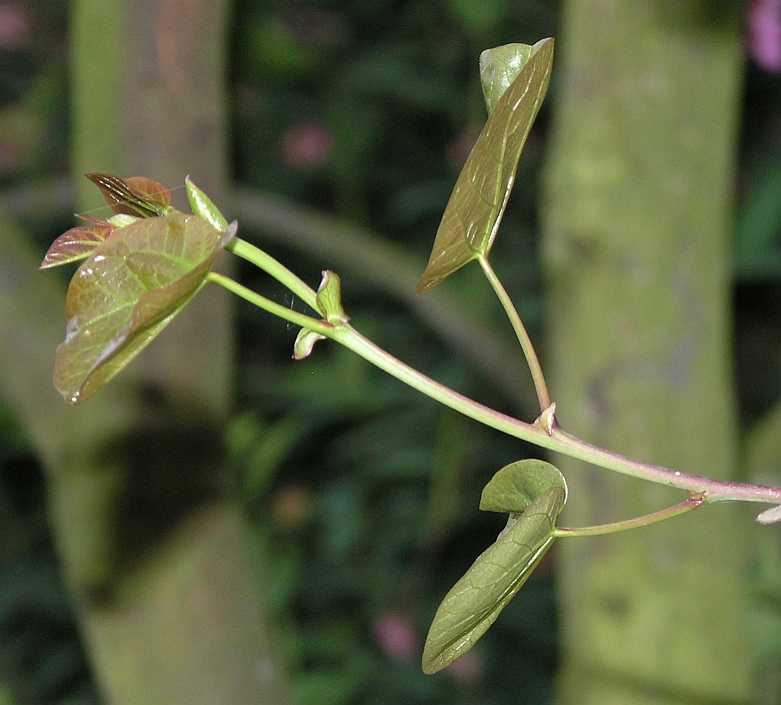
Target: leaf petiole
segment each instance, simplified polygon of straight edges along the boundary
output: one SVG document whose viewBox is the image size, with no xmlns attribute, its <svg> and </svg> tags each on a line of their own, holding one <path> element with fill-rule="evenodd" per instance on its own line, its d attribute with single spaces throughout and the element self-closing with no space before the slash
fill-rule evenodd
<svg viewBox="0 0 781 705">
<path fill-rule="evenodd" d="M 232 239 L 230 243 L 226 245 L 225 249 L 237 256 L 253 264 L 267 273 L 286 287 L 315 311 L 320 313 L 316 300 L 317 293 L 296 275 L 278 261 L 262 250 L 246 241 L 237 237 Z"/>
<path fill-rule="evenodd" d="M 480 255 L 478 260 L 485 275 L 497 296 L 516 334 L 531 373 L 541 412 L 543 412 L 551 406 L 551 400 L 541 365 L 529 336 L 517 310 L 508 294 L 485 255 Z"/>
<path fill-rule="evenodd" d="M 349 324 L 334 325 L 291 310 L 260 295 L 223 275 L 210 273 L 207 280 L 218 284 L 264 310 L 340 343 L 374 365 L 416 390 L 472 419 L 506 434 L 619 473 L 687 491 L 705 502 L 728 501 L 747 501 L 781 504 L 781 488 L 741 483 L 719 481 L 703 476 L 689 474 L 661 466 L 643 463 L 590 444 L 554 426 L 550 436 L 542 426 L 527 423 L 477 402 L 434 380 L 396 358 L 363 336 Z M 685 506 L 692 499 L 683 501 Z"/>
<path fill-rule="evenodd" d="M 226 276 L 215 272 L 211 272 L 207 275 L 206 280 L 219 285 L 254 305 L 268 312 L 289 322 L 328 337 L 333 338 L 333 326 L 326 322 L 295 311 L 279 304 L 257 293 Z"/>
<path fill-rule="evenodd" d="M 554 530 L 553 535 L 557 538 L 596 536 L 617 533 L 647 526 L 664 521 L 696 509 L 705 504 L 705 498 L 700 495 L 696 495 L 658 511 L 625 520 L 598 525 L 573 528 L 558 527 Z"/>
</svg>

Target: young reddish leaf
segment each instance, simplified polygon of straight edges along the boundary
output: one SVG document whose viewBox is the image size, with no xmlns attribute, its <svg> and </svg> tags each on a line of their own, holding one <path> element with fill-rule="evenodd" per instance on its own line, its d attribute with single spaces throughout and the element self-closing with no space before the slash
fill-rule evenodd
<svg viewBox="0 0 781 705">
<path fill-rule="evenodd" d="M 171 193 L 168 188 L 156 181 L 148 177 L 138 176 L 126 178 L 125 182 L 133 193 L 151 203 L 156 203 L 162 207 L 167 207 L 171 205 Z"/>
<path fill-rule="evenodd" d="M 56 238 L 47 251 L 39 269 L 47 269 L 83 259 L 91 255 L 94 250 L 105 241 L 114 229 L 111 223 L 99 219 L 84 218 L 87 222 L 83 225 L 72 228 Z"/>
<path fill-rule="evenodd" d="M 417 286 L 419 292 L 428 290 L 472 260 L 487 253 L 491 248 L 509 198 L 521 152 L 534 120 L 547 90 L 552 65 L 554 41 L 550 38 L 542 40 L 533 46 L 527 60 L 510 86 L 497 101 L 459 176 L 442 218 L 427 266 Z"/>
<path fill-rule="evenodd" d="M 200 288 L 210 270 L 219 249 L 221 234 L 199 217 L 173 212 L 166 216 L 144 219 L 114 232 L 77 271 L 70 284 L 66 298 L 66 339 L 57 349 L 54 373 L 54 386 L 68 401 L 75 403 L 88 398 L 128 364 L 172 319 Z"/>
<path fill-rule="evenodd" d="M 115 213 L 129 215 L 144 218 L 164 215 L 171 210 L 170 202 L 171 198 L 170 191 L 164 186 L 153 180 L 146 177 L 131 177 L 126 179 L 103 173 L 87 173 L 86 177 L 98 186 L 105 200 Z"/>
</svg>

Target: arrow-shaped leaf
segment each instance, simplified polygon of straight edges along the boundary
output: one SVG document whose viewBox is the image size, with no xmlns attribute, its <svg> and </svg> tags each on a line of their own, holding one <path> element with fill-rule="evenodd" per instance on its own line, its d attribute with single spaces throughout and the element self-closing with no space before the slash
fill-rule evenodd
<svg viewBox="0 0 781 705">
<path fill-rule="evenodd" d="M 511 84 L 498 99 L 459 176 L 442 218 L 427 266 L 417 286 L 419 292 L 429 289 L 472 260 L 488 252 L 492 245 L 508 201 L 521 152 L 548 87 L 553 57 L 554 39 L 547 38 L 531 47 L 528 56 Z M 499 81 L 487 94 L 487 103 L 491 106 Z M 523 61 L 523 52 L 516 51 L 510 55 L 516 63 Z"/>
<path fill-rule="evenodd" d="M 464 575 L 447 594 L 437 610 L 424 647 L 422 662 L 423 671 L 428 674 L 436 673 L 470 650 L 495 621 L 500 613 L 525 583 L 554 541 L 555 522 L 566 501 L 567 492 L 564 478 L 554 466 L 534 460 L 515 463 L 500 470 L 484 490 L 481 509 L 506 512 L 508 507 L 514 507 L 505 527 L 493 544 L 480 555 Z M 513 488 L 519 488 L 518 495 L 514 493 Z"/>
<path fill-rule="evenodd" d="M 78 269 L 70 283 L 66 298 L 66 339 L 57 349 L 54 373 L 54 385 L 66 399 L 73 403 L 87 399 L 122 369 L 163 329 L 203 284 L 218 252 L 222 235 L 199 216 L 173 212 L 165 216 L 146 218 L 113 232 Z"/>
</svg>

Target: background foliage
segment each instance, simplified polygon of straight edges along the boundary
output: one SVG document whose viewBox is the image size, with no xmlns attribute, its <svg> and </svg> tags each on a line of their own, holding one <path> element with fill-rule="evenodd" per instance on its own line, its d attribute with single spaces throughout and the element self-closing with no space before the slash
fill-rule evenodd
<svg viewBox="0 0 781 705">
<path fill-rule="evenodd" d="M 273 614 L 278 645 L 290 674 L 294 700 L 301 705 L 415 703 L 537 703 L 549 701 L 556 663 L 557 631 L 550 559 L 536 571 L 518 599 L 474 651 L 436 679 L 425 677 L 418 666 L 423 637 L 439 600 L 501 527 L 497 517 L 476 512 L 481 488 L 494 471 L 527 451 L 429 403 L 335 346 L 321 345 L 304 364 L 288 360 L 296 331 L 242 306 L 238 310 L 238 403 L 225 437 L 235 471 L 234 491 L 253 521 L 254 549 L 274 579 L 263 599 Z M 485 117 L 475 58 L 484 47 L 557 35 L 559 4 L 539 1 L 341 2 L 237 2 L 229 42 L 232 175 L 235 183 L 280 195 L 372 229 L 407 250 L 421 270 L 455 177 Z M 17 705 L 97 702 L 47 531 L 41 475 L 24 430 L 0 405 L 0 629 L 0 679 Z M 738 212 L 735 228 L 735 349 L 742 419 L 748 424 L 769 410 L 781 393 L 781 80 L 771 64 L 748 61 L 739 171 L 734 178 Z M 6 191 L 68 172 L 67 14 L 59 1 L 0 2 L 0 184 Z M 341 272 L 347 308 L 358 325 L 396 354 L 435 377 L 497 407 L 533 416 L 533 405 L 518 402 L 496 374 L 471 368 L 408 309 L 373 285 L 374 272 Z M 556 103 L 556 70 L 549 95 L 528 142 L 504 226 L 505 281 L 537 341 L 543 336 L 544 299 L 539 276 L 536 201 L 549 112 Z M 752 576 L 761 652 L 778 655 L 780 569 Z M 501 314 L 475 267 L 443 285 L 463 309 L 503 332 Z M 276 240 L 263 245 L 314 284 L 329 263 Z M 67 214 L 46 212 L 25 224 L 42 245 L 71 224 Z M 247 268 L 239 273 L 247 284 L 289 306 L 294 303 Z M 243 237 L 263 242 L 264 234 L 244 228 Z"/>
</svg>

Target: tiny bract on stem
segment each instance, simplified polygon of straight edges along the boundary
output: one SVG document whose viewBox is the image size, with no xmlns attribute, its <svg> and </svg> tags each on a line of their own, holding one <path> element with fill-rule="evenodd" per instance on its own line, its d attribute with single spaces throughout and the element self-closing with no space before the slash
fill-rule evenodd
<svg viewBox="0 0 781 705">
<path fill-rule="evenodd" d="M 603 535 L 645 527 L 719 501 L 765 502 L 774 506 L 758 515 L 762 524 L 781 522 L 781 488 L 720 481 L 634 460 L 584 442 L 558 426 L 554 403 L 533 345 L 519 314 L 488 260 L 510 195 L 522 149 L 546 92 L 553 62 L 553 39 L 545 39 L 533 45 L 514 44 L 482 53 L 480 64 L 489 117 L 457 181 L 439 226 L 430 258 L 417 288 L 422 293 L 476 259 L 512 325 L 531 373 L 539 403 L 539 417 L 529 422 L 496 411 L 426 376 L 385 351 L 353 327 L 343 302 L 341 279 L 327 270 L 317 290 L 259 247 L 236 237 L 237 223 L 230 223 L 206 194 L 187 177 L 186 188 L 192 214 L 180 213 L 170 205 L 170 191 L 150 178 L 89 174 L 117 215 L 106 221 L 89 219 L 56 239 L 43 260 L 42 269 L 83 260 L 72 280 L 66 298 L 66 339 L 57 349 L 54 384 L 69 402 L 82 402 L 100 389 L 148 345 L 207 283 L 216 284 L 266 312 L 300 327 L 292 355 L 296 361 L 308 358 L 317 342 L 329 338 L 416 390 L 470 418 L 502 433 L 625 475 L 679 489 L 687 494 L 680 502 L 645 515 L 588 527 L 557 527 L 558 516 L 567 500 L 566 481 L 556 468 L 540 460 L 521 460 L 500 470 L 485 487 L 480 509 L 508 514 L 507 525 L 494 544 L 483 552 L 442 602 L 431 627 L 423 654 L 423 668 L 428 674 L 440 670 L 471 648 L 514 596 L 556 539 Z M 223 250 L 252 263 L 298 297 L 311 311 L 307 315 L 280 304 L 211 269 Z"/>
</svg>

